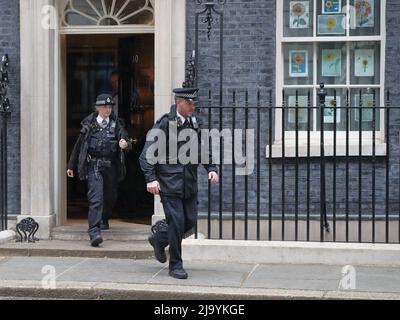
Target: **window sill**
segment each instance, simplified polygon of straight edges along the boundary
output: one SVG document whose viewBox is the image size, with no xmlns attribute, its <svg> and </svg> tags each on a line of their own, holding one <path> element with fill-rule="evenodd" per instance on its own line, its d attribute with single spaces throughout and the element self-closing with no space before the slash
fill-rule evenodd
<svg viewBox="0 0 400 320">
<path fill-rule="evenodd" d="M 285 142 L 285 158 L 296 158 L 296 148 L 295 141 L 287 140 Z M 363 141 L 362 150 L 362 157 L 373 157 L 372 142 L 371 140 L 367 141 Z M 358 141 L 350 141 L 348 145 L 348 156 L 360 156 Z M 282 141 L 276 141 L 272 146 L 272 158 L 282 158 Z M 375 156 L 386 156 L 386 143 L 382 143 L 381 141 L 376 141 L 375 146 Z M 310 157 L 320 157 L 320 146 L 319 142 L 313 141 L 310 144 Z M 299 141 L 298 152 L 298 157 L 307 157 L 307 151 L 308 147 L 306 142 Z M 336 147 L 336 156 L 346 156 L 346 143 L 337 142 Z M 324 152 L 326 157 L 330 157 L 334 156 L 334 147 L 332 143 L 326 143 L 325 145 Z M 269 144 L 266 147 L 266 158 L 269 158 Z"/>
</svg>

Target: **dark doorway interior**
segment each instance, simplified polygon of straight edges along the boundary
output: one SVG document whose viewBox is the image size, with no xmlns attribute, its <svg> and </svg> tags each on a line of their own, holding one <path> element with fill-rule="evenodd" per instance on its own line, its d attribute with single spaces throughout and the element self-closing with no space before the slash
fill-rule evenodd
<svg viewBox="0 0 400 320">
<path fill-rule="evenodd" d="M 117 102 L 118 116 L 123 119 L 130 136 L 134 141 L 133 149 L 127 158 L 127 175 L 125 180 L 120 183 L 118 201 L 111 218 L 116 218 L 134 222 L 150 224 L 153 207 L 154 198 L 146 192 L 144 177 L 139 167 L 138 158 L 143 148 L 147 131 L 152 127 L 154 120 L 154 34 L 140 34 L 136 35 L 71 35 L 67 37 L 67 154 L 70 155 L 74 144 L 79 134 L 81 120 L 95 110 L 93 106 L 97 95 L 101 93 L 109 93 L 114 95 Z M 86 185 L 76 177 L 68 180 L 67 193 L 67 219 L 79 219 L 86 218 L 88 206 L 86 196 Z"/>
</svg>

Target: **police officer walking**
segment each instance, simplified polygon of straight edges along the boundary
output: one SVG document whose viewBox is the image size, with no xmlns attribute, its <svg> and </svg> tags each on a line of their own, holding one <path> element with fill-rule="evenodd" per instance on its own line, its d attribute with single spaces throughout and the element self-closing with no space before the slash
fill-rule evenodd
<svg viewBox="0 0 400 320">
<path fill-rule="evenodd" d="M 184 164 L 177 158 L 173 159 L 169 151 L 167 163 L 153 161 L 148 150 L 153 143 L 149 138 L 140 157 L 140 163 L 146 179 L 148 192 L 156 195 L 160 195 L 167 222 L 167 227 L 158 231 L 149 237 L 149 242 L 153 246 L 156 259 L 162 263 L 166 262 L 165 248 L 169 245 L 170 260 L 169 265 L 169 276 L 179 279 L 185 279 L 189 276 L 183 267 L 181 243 L 183 238 L 193 230 L 197 220 L 197 170 L 199 162 Z M 197 101 L 198 88 L 179 88 L 174 90 L 176 104 L 172 106 L 169 113 L 162 116 L 152 128 L 161 130 L 165 134 L 167 146 L 166 150 L 174 149 L 170 142 L 176 143 L 176 149 L 178 153 L 185 141 L 174 141 L 170 137 L 172 131 L 170 131 L 171 124 L 176 125 L 177 135 L 185 129 L 198 136 L 201 128 L 201 120 L 193 115 Z M 218 182 L 217 168 L 209 160 L 209 164 L 204 164 L 209 180 L 214 183 Z"/>
<path fill-rule="evenodd" d="M 103 242 L 101 234 L 101 229 L 109 229 L 108 219 L 117 198 L 117 194 L 118 182 L 124 178 L 126 170 L 124 150 L 129 151 L 132 147 L 129 141 L 128 135 L 123 126 L 122 121 L 117 118 L 112 111 L 114 103 L 111 95 L 106 94 L 98 95 L 95 105 L 96 111 L 84 119 L 81 123 L 80 135 L 73 149 L 68 165 L 67 176 L 73 179 L 76 168 L 77 169 L 80 180 L 87 180 L 89 208 L 88 218 L 90 242 L 92 246 L 96 247 Z"/>
</svg>

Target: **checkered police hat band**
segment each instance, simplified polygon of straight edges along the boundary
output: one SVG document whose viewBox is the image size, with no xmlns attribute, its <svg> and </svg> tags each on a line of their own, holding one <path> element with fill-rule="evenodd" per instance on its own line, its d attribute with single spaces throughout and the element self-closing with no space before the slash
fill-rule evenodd
<svg viewBox="0 0 400 320">
<path fill-rule="evenodd" d="M 96 101 L 96 105 L 108 105 L 113 104 L 113 101 L 110 99 L 106 99 L 108 100 L 100 100 Z"/>
<path fill-rule="evenodd" d="M 196 94 L 176 94 L 176 97 L 187 99 L 195 99 L 197 98 Z"/>
</svg>

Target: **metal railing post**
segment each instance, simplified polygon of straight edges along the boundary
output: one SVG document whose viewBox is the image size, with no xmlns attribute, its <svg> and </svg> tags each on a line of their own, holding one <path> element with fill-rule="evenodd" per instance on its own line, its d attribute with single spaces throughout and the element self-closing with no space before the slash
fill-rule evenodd
<svg viewBox="0 0 400 320">
<path fill-rule="evenodd" d="M 9 81 L 7 69 L 9 65 L 8 55 L 4 55 L 1 60 L 0 69 L 0 138 L 0 149 L 1 153 L 0 160 L 0 225 L 0 231 L 7 230 L 8 228 L 8 224 L 7 185 L 7 124 L 10 114 L 9 107 L 10 109 L 10 103 L 7 97 L 7 90 Z"/>
<path fill-rule="evenodd" d="M 327 94 L 326 90 L 324 88 L 324 83 L 321 83 L 319 89 L 317 93 L 319 97 L 320 122 L 320 208 L 321 212 L 320 219 L 320 240 L 324 242 L 324 236 L 323 229 L 325 226 L 326 232 L 329 232 L 329 225 L 327 220 L 326 203 L 326 185 L 325 166 L 324 131 L 324 117 L 325 101 Z"/>
</svg>

